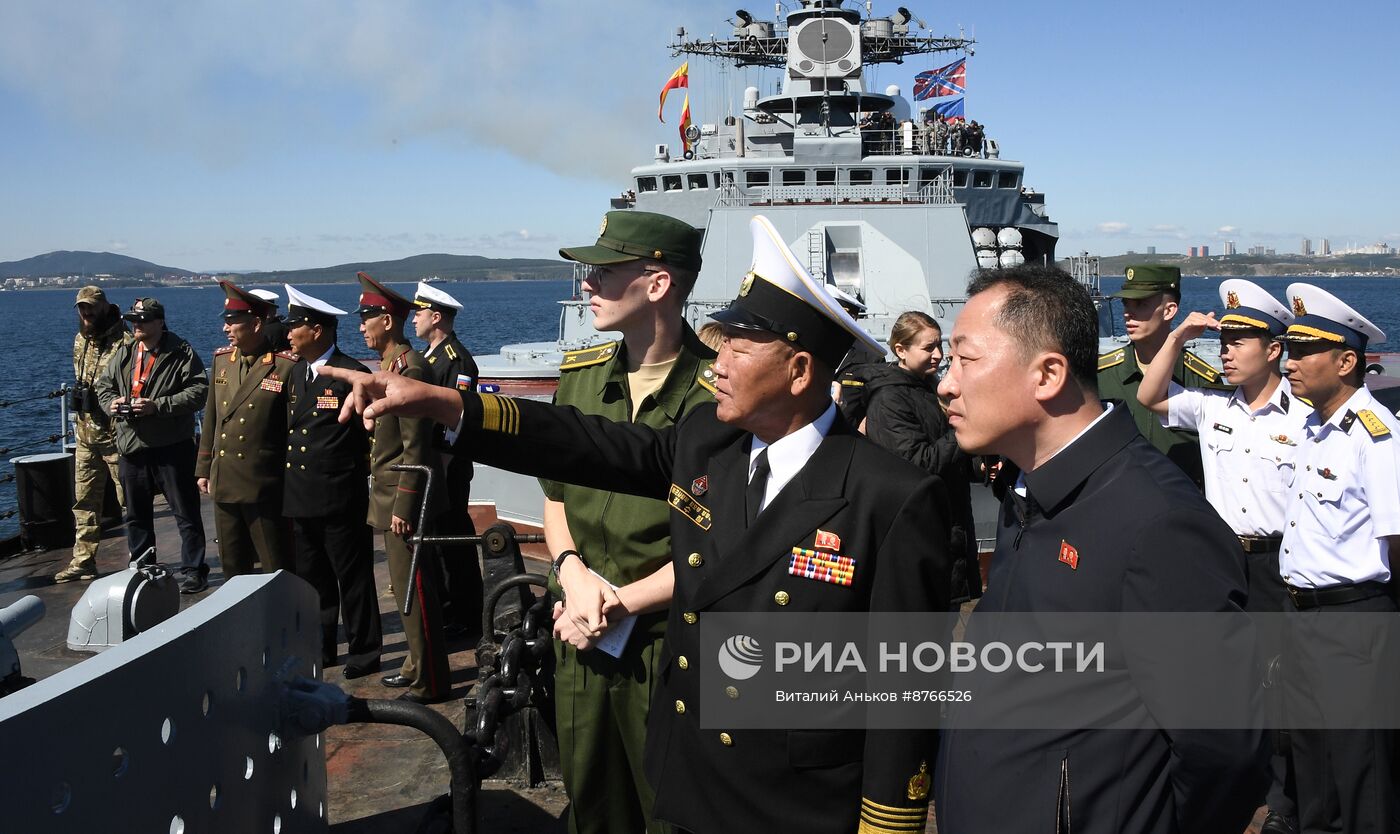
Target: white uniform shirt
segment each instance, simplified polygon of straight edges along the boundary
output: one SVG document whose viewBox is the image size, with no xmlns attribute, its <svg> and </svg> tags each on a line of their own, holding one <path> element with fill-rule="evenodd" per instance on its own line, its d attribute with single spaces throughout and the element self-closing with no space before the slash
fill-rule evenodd
<svg viewBox="0 0 1400 834">
<path fill-rule="evenodd" d="M 836 408 L 834 402 L 814 421 L 770 444 L 765 444 L 755 436 L 752 441 L 747 481 L 752 479 L 758 455 L 764 448 L 768 449 L 767 459 L 770 469 L 761 508 L 766 508 L 788 482 L 793 479 L 806 464 L 829 432 L 835 420 Z"/>
<path fill-rule="evenodd" d="M 1303 426 L 1312 409 L 1292 396 L 1286 381 L 1281 381 L 1266 405 L 1253 411 L 1238 389 L 1230 392 L 1184 387 L 1171 383 L 1168 394 L 1168 414 L 1161 419 L 1164 426 L 1196 431 L 1200 437 L 1205 497 L 1237 535 L 1271 536 L 1280 534 L 1284 528 L 1295 459 L 1303 438 Z"/>
<path fill-rule="evenodd" d="M 1368 581 L 1388 581 L 1391 575 L 1388 547 L 1382 537 L 1400 535 L 1400 422 L 1363 387 L 1353 394 L 1326 423 L 1320 423 L 1316 411 L 1306 420 L 1304 441 L 1300 445 L 1280 560 L 1281 573 L 1288 584 L 1299 588 L 1319 588 Z M 1382 436 L 1373 436 L 1357 415 L 1367 409 L 1382 426 Z"/>
</svg>

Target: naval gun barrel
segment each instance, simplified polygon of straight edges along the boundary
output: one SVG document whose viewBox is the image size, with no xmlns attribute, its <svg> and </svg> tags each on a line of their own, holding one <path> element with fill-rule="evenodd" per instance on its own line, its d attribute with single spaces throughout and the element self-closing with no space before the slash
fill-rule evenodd
<svg viewBox="0 0 1400 834">
<path fill-rule="evenodd" d="M 39 597 L 34 595 L 29 595 L 0 610 L 0 636 L 11 639 L 15 638 L 42 619 L 45 613 L 45 605 Z"/>
</svg>

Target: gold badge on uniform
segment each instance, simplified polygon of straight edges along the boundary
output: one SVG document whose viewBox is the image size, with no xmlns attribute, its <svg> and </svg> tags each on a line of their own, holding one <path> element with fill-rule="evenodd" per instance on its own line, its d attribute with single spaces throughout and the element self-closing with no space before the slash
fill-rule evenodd
<svg viewBox="0 0 1400 834">
<path fill-rule="evenodd" d="M 708 531 L 712 525 L 712 512 L 678 485 L 672 484 L 668 496 L 667 503 L 702 529 Z"/>
<path fill-rule="evenodd" d="M 1302 298 L 1295 295 L 1292 300 L 1292 309 L 1295 316 L 1302 316 L 1307 315 L 1306 307 Z"/>
<path fill-rule="evenodd" d="M 606 214 L 603 218 L 598 231 L 598 236 L 601 237 L 603 236 L 606 230 L 608 222 L 607 216 Z"/>
<path fill-rule="evenodd" d="M 1296 446 L 1297 442 L 1291 439 L 1286 435 L 1280 434 L 1278 435 L 1271 435 L 1271 439 L 1278 443 L 1290 446 Z"/>
<path fill-rule="evenodd" d="M 907 796 L 910 801 L 921 802 L 927 799 L 929 795 L 931 779 L 926 761 L 921 761 L 918 772 L 909 779 L 907 787 Z"/>
<path fill-rule="evenodd" d="M 1134 276 L 1134 271 L 1131 267 L 1126 272 L 1126 279 L 1129 281 L 1133 280 Z"/>
<path fill-rule="evenodd" d="M 1240 302 L 1238 294 L 1232 290 L 1227 293 L 1227 303 L 1226 305 L 1228 309 L 1236 309 L 1240 307 Z"/>
</svg>

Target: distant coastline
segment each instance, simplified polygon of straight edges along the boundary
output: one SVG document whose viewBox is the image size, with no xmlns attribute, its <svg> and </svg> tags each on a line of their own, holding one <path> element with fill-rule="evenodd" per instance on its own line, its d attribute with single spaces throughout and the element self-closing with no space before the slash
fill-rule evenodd
<svg viewBox="0 0 1400 834">
<path fill-rule="evenodd" d="M 1256 256 L 1244 255 L 1197 257 L 1169 254 L 1131 254 L 1099 257 L 1099 272 L 1102 277 L 1122 276 L 1128 266 L 1147 264 L 1177 266 L 1187 277 L 1281 277 L 1315 279 L 1337 277 L 1400 278 L 1400 255 L 1295 256 Z M 1068 271 L 1068 259 L 1060 259 L 1055 264 Z"/>
<path fill-rule="evenodd" d="M 304 280 L 268 273 L 224 274 L 165 280 L 160 279 L 126 278 L 66 277 L 59 279 L 35 279 L 56 281 L 34 286 L 0 286 L 0 293 L 53 290 L 58 289 L 74 289 L 90 284 L 113 289 L 137 289 L 142 288 L 175 289 L 212 287 L 218 279 L 227 279 L 252 287 L 285 283 L 327 285 L 352 285 L 358 282 L 354 278 L 331 280 Z M 477 277 L 444 277 L 442 283 L 508 283 L 568 280 L 570 274 L 566 270 L 560 275 L 536 275 Z M 387 284 L 417 283 L 418 278 L 390 278 L 383 281 Z"/>
</svg>

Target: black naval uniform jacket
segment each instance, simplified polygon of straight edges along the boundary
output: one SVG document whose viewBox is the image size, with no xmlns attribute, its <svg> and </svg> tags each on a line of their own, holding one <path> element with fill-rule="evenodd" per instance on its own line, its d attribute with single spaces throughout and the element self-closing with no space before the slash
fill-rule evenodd
<svg viewBox="0 0 1400 834">
<path fill-rule="evenodd" d="M 1082 679 L 1083 686 L 1118 687 L 1107 700 L 1103 689 L 1079 698 L 1072 689 L 1056 694 L 1059 706 L 1092 723 L 1107 702 L 1117 709 L 1118 724 L 1150 729 L 985 729 L 996 716 L 967 717 L 979 704 L 954 704 L 941 737 L 936 783 L 937 821 L 941 834 L 992 834 L 1071 831 L 1078 834 L 1239 834 L 1263 800 L 1265 770 L 1262 732 L 1255 730 L 1164 730 L 1152 717 L 1172 712 L 1170 688 L 1152 680 L 1162 670 L 1132 665 L 1118 670 L 1110 660 L 1108 678 Z M 967 640 L 976 642 L 987 635 L 978 618 L 1005 612 L 1218 612 L 1239 614 L 1247 595 L 1245 560 L 1236 539 L 1184 473 L 1140 436 L 1130 412 L 1118 401 L 1112 412 L 1049 461 L 1025 477 L 1029 501 L 1009 490 L 1001 508 L 997 543 L 986 590 L 968 623 Z M 1249 699 L 1255 694 L 1249 675 L 1253 633 L 1247 641 L 1202 647 L 1217 663 L 1242 671 L 1238 679 L 1197 683 L 1215 696 Z"/>
<path fill-rule="evenodd" d="M 342 423 L 338 420 L 340 409 L 352 390 L 351 384 L 322 375 L 308 381 L 309 364 L 303 359 L 297 363 L 291 375 L 291 390 L 288 411 L 288 444 L 283 505 L 284 516 L 296 518 L 354 515 L 357 520 L 365 516 L 368 501 L 367 482 L 369 474 L 369 438 L 361 420 L 355 419 Z M 335 349 L 324 365 L 364 372 L 364 364 Z"/>
<path fill-rule="evenodd" d="M 752 435 L 718 421 L 714 404 L 699 404 L 675 425 L 662 429 L 613 421 L 538 402 L 466 393 L 459 451 L 489 465 L 569 483 L 668 500 L 675 588 L 648 726 L 645 768 L 655 792 L 654 817 L 699 834 L 790 831 L 842 834 L 860 831 L 923 830 L 937 739 L 933 728 L 867 732 L 857 727 L 723 732 L 700 726 L 699 625 L 710 612 L 845 612 L 948 611 L 950 565 L 945 520 L 935 511 L 934 481 L 914 466 L 859 436 L 839 417 L 806 465 L 770 502 L 751 529 L 746 526 L 745 492 Z M 849 587 L 788 575 L 792 547 L 811 548 L 818 527 L 840 536 L 842 553 L 858 560 L 854 584 Z M 700 478 L 708 479 L 699 497 L 691 487 Z"/>
</svg>

